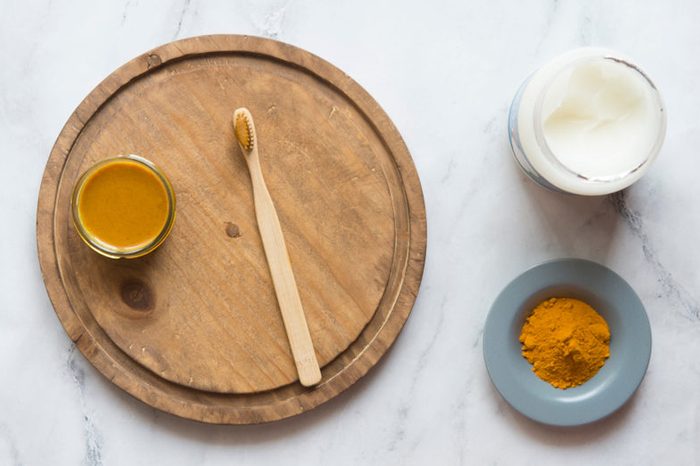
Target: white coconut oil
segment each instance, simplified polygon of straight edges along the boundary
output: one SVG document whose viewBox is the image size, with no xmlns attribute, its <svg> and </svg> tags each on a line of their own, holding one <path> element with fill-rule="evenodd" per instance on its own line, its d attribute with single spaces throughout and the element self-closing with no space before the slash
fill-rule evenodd
<svg viewBox="0 0 700 466">
<path fill-rule="evenodd" d="M 547 188 L 582 195 L 603 195 L 623 189 L 641 177 L 658 153 L 664 138 L 666 127 L 666 117 L 659 93 L 649 78 L 628 59 L 608 50 L 596 48 L 584 48 L 571 51 L 553 60 L 534 73 L 524 84 L 514 99 L 509 120 L 511 143 L 516 159 L 529 176 Z"/>
</svg>

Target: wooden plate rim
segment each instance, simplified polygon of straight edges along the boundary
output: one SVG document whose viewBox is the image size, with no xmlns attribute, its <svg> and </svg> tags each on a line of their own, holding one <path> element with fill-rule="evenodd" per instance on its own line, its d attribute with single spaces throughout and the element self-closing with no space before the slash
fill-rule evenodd
<svg viewBox="0 0 700 466">
<path fill-rule="evenodd" d="M 407 148 L 398 131 L 383 110 L 366 91 L 342 71 L 320 58 L 302 49 L 270 39 L 238 35 L 215 35 L 194 37 L 165 44 L 135 58 L 114 71 L 83 100 L 70 117 L 58 137 L 47 162 L 39 193 L 36 222 L 38 255 L 44 283 L 55 311 L 66 332 L 81 352 L 101 374 L 131 395 L 151 406 L 178 416 L 203 422 L 223 424 L 247 424 L 274 421 L 299 414 L 317 406 L 338 395 L 367 373 L 395 341 L 411 311 L 416 298 L 424 267 L 427 238 L 427 230 L 424 201 L 419 178 Z M 159 386 L 139 377 L 139 372 L 124 366 L 128 356 L 107 353 L 96 336 L 89 332 L 73 309 L 63 285 L 54 242 L 54 210 L 63 168 L 74 143 L 92 116 L 123 87 L 163 64 L 193 56 L 216 53 L 248 53 L 267 56 L 310 73 L 330 85 L 351 101 L 371 125 L 394 159 L 403 187 L 409 219 L 409 247 L 403 280 L 394 307 L 370 343 L 341 371 L 315 388 L 285 399 L 276 399 L 271 405 L 225 407 L 226 394 L 213 399 L 222 399 L 222 405 L 211 405 L 211 397 L 199 403 L 172 397 Z"/>
</svg>

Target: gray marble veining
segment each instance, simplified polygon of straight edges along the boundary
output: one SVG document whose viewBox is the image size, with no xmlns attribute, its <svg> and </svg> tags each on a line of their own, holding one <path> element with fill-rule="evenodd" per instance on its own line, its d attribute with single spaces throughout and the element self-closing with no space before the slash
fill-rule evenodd
<svg viewBox="0 0 700 466">
<path fill-rule="evenodd" d="M 76 386 L 83 418 L 83 429 L 85 444 L 85 454 L 82 463 L 87 466 L 99 466 L 103 464 L 102 457 L 102 436 L 93 419 L 92 414 L 88 412 L 85 391 L 85 371 L 83 367 L 86 363 L 77 353 L 78 351 L 75 344 L 71 344 L 68 354 L 66 367 Z"/>
<path fill-rule="evenodd" d="M 3 0 L 0 4 L 0 191 L 0 254 L 0 460 L 0 465 L 203 464 L 416 464 L 598 464 L 603 457 L 610 464 L 700 464 L 700 293 L 700 249 L 696 245 L 700 222 L 697 149 L 700 145 L 700 105 L 699 4 L 691 0 L 565 2 L 560 0 L 451 2 L 437 1 L 206 0 L 138 1 Z M 423 284 L 414 310 L 394 348 L 368 376 L 338 398 L 302 416 L 274 424 L 233 428 L 198 424 L 158 412 L 131 398 L 97 373 L 68 340 L 46 297 L 36 259 L 34 224 L 38 187 L 50 148 L 71 112 L 96 84 L 124 62 L 153 47 L 177 38 L 214 33 L 252 34 L 277 39 L 308 49 L 344 70 L 371 93 L 394 121 L 411 151 L 423 185 L 428 218 L 428 254 Z M 573 430 L 557 430 L 534 424 L 511 410 L 495 392 L 485 372 L 481 352 L 483 322 L 492 300 L 506 283 L 525 268 L 550 258 L 576 256 L 603 262 L 624 277 L 639 293 L 651 318 L 654 346 L 649 372 L 637 395 L 617 414 L 597 424 Z M 554 55 L 580 45 L 603 45 L 633 55 L 659 86 L 668 108 L 669 128 L 665 146 L 648 175 L 624 193 L 605 198 L 583 199 L 546 192 L 527 180 L 511 159 L 506 132 L 506 116 L 512 96 L 526 75 Z"/>
<path fill-rule="evenodd" d="M 641 247 L 645 258 L 656 275 L 660 287 L 661 297 L 665 298 L 681 308 L 685 317 L 694 321 L 700 320 L 700 307 L 695 297 L 684 287 L 675 281 L 672 273 L 661 262 L 644 228 L 644 223 L 640 213 L 628 207 L 625 198 L 625 191 L 610 195 L 610 200 L 615 210 L 624 220 L 626 224 L 641 243 Z"/>
</svg>

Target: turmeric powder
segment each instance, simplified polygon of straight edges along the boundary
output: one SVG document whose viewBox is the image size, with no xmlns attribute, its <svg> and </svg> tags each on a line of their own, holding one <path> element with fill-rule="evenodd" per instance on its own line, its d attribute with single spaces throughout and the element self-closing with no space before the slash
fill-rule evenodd
<svg viewBox="0 0 700 466">
<path fill-rule="evenodd" d="M 541 379 L 560 389 L 565 389 L 577 386 L 587 381 L 595 375 L 604 364 L 609 355 L 610 332 L 607 323 L 591 306 L 580 300 L 571 298 L 549 298 L 535 307 L 523 325 L 519 339 L 522 345 L 522 354 L 532 365 L 533 372 Z"/>
</svg>

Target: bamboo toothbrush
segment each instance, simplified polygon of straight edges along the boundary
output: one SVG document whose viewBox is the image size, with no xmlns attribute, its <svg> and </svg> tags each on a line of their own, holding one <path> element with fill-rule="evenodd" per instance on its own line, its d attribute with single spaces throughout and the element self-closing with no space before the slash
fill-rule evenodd
<svg viewBox="0 0 700 466">
<path fill-rule="evenodd" d="M 233 115 L 233 123 L 235 135 L 241 148 L 251 176 L 257 221 L 279 306 L 301 384 L 305 386 L 313 386 L 321 381 L 321 374 L 308 328 L 289 258 L 279 220 L 271 197 L 265 183 L 260 166 L 258 151 L 259 143 L 251 113 L 247 108 L 238 108 Z"/>
</svg>

